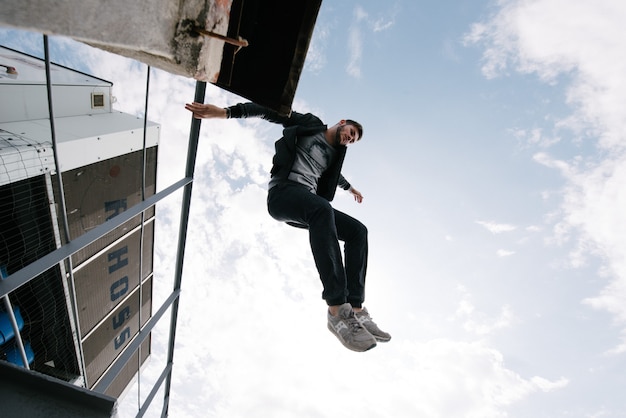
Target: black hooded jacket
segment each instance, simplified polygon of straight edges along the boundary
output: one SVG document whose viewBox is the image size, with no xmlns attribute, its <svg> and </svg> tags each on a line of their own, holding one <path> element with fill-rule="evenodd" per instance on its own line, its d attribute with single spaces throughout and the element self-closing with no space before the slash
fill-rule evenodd
<svg viewBox="0 0 626 418">
<path fill-rule="evenodd" d="M 228 118 L 240 118 L 259 117 L 271 122 L 280 124 L 284 127 L 283 137 L 275 142 L 275 154 L 273 158 L 273 166 L 271 170 L 272 178 L 287 179 L 292 169 L 296 155 L 296 144 L 299 137 L 314 135 L 327 130 L 327 126 L 316 116 L 310 113 L 304 114 L 293 112 L 288 116 L 283 116 L 272 110 L 254 103 L 249 102 L 235 105 L 227 108 Z M 347 149 L 344 145 L 336 147 L 338 156 L 322 175 L 318 182 L 317 189 L 317 195 L 323 197 L 329 201 L 333 200 L 336 189 L 338 185 L 346 190 L 350 189 L 350 185 L 341 174 L 341 170 Z"/>
</svg>

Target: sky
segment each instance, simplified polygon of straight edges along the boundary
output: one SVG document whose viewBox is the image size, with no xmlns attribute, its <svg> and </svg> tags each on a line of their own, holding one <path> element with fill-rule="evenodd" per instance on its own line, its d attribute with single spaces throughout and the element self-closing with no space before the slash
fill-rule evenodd
<svg viewBox="0 0 626 418">
<path fill-rule="evenodd" d="M 368 227 L 370 248 L 365 305 L 379 326 L 392 334 L 392 340 L 365 353 L 348 352 L 326 328 L 326 311 L 306 232 L 278 223 L 267 214 L 265 199 L 274 141 L 280 137 L 280 128 L 258 119 L 202 121 L 179 317 L 170 408 L 171 417 L 331 417 L 339 413 L 367 417 L 626 417 L 626 244 L 626 119 L 622 108 L 626 97 L 626 39 L 623 35 L 626 3 L 617 0 L 379 1 L 323 1 L 293 107 L 299 112 L 313 112 L 330 124 L 349 117 L 364 124 L 363 140 L 350 148 L 342 174 L 365 196 L 361 205 L 340 189 L 332 205 L 362 221 Z M 183 177 L 190 116 L 183 105 L 193 99 L 194 81 L 152 69 L 148 117 L 162 125 L 159 152 L 158 189 Z M 143 116 L 146 66 L 63 38 L 52 37 L 51 59 L 114 82 L 115 109 Z M 176 198 L 158 207 L 155 252 L 155 302 L 170 290 L 177 230 Z M 151 361 L 141 374 L 142 385 L 154 380 L 164 365 L 167 324 L 154 330 Z M 2 28 L 0 44 L 42 56 L 41 35 Z M 223 107 L 244 100 L 209 84 L 206 101 Z M 120 416 L 134 416 L 137 406 L 136 384 L 120 402 Z M 160 416 L 159 400 L 146 416 Z"/>
</svg>

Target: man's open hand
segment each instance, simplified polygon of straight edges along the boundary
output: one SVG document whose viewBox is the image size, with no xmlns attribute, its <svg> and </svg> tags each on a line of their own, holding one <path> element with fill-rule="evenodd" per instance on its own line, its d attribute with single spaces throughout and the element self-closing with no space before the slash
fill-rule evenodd
<svg viewBox="0 0 626 418">
<path fill-rule="evenodd" d="M 357 203 L 362 203 L 363 197 L 361 193 L 357 190 L 355 188 L 351 187 L 349 191 L 354 197 L 355 201 L 359 202 Z"/>
<path fill-rule="evenodd" d="M 226 109 L 210 104 L 205 104 L 194 102 L 186 104 L 185 108 L 193 113 L 194 118 L 199 119 L 205 119 L 216 118 L 227 119 L 227 113 Z"/>
</svg>

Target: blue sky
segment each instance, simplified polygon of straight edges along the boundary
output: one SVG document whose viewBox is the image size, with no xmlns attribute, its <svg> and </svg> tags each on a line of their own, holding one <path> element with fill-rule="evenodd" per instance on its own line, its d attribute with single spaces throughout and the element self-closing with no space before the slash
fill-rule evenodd
<svg viewBox="0 0 626 418">
<path fill-rule="evenodd" d="M 244 417 L 249 415 L 327 417 L 339 410 L 366 417 L 625 417 L 626 361 L 626 224 L 623 214 L 626 209 L 626 121 L 622 108 L 626 96 L 623 22 L 626 18 L 626 5 L 614 0 L 513 0 L 493 2 L 447 1 L 346 2 L 323 2 L 294 105 L 295 110 L 315 112 L 330 124 L 347 117 L 361 121 L 365 129 L 363 141 L 350 148 L 343 173 L 366 198 L 361 206 L 340 190 L 333 205 L 365 222 L 371 235 L 366 305 L 377 323 L 394 338 L 363 355 L 346 351 L 326 329 L 321 287 L 309 251 L 306 233 L 274 222 L 265 211 L 265 193 L 274 142 L 281 130 L 260 120 L 203 122 L 182 298 L 170 416 Z M 162 125 L 159 182 L 161 189 L 182 176 L 189 118 L 182 106 L 193 98 L 193 81 L 153 70 L 149 117 Z M 52 38 L 52 59 L 114 82 L 118 110 L 139 114 L 143 113 L 144 66 L 61 38 Z M 1 44 L 33 53 L 41 49 L 39 35 L 3 30 Z M 157 235 L 157 271 L 166 283 L 174 253 Z M 161 236 L 166 238 L 177 231 L 172 201 L 159 210 Z M 142 379 L 150 382 L 164 358 L 158 332 L 153 340 L 153 358 Z M 225 106 L 242 100 L 209 85 L 206 101 Z M 121 406 L 122 413 L 136 408 L 131 394 Z"/>
</svg>

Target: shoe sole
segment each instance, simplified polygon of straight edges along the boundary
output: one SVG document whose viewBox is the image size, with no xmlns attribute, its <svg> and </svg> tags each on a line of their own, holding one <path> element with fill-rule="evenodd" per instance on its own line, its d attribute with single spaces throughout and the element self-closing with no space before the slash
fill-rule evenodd
<svg viewBox="0 0 626 418">
<path fill-rule="evenodd" d="M 375 341 L 374 340 L 373 344 L 366 348 L 362 349 L 357 348 L 353 346 L 349 345 L 342 339 L 340 335 L 337 334 L 331 324 L 329 323 L 327 326 L 331 333 L 336 336 L 339 341 L 348 349 L 357 352 L 364 352 L 369 350 L 373 348 L 377 345 Z"/>
<path fill-rule="evenodd" d="M 381 337 L 373 335 L 373 336 L 377 342 L 386 342 L 390 341 L 391 337 Z"/>
</svg>

